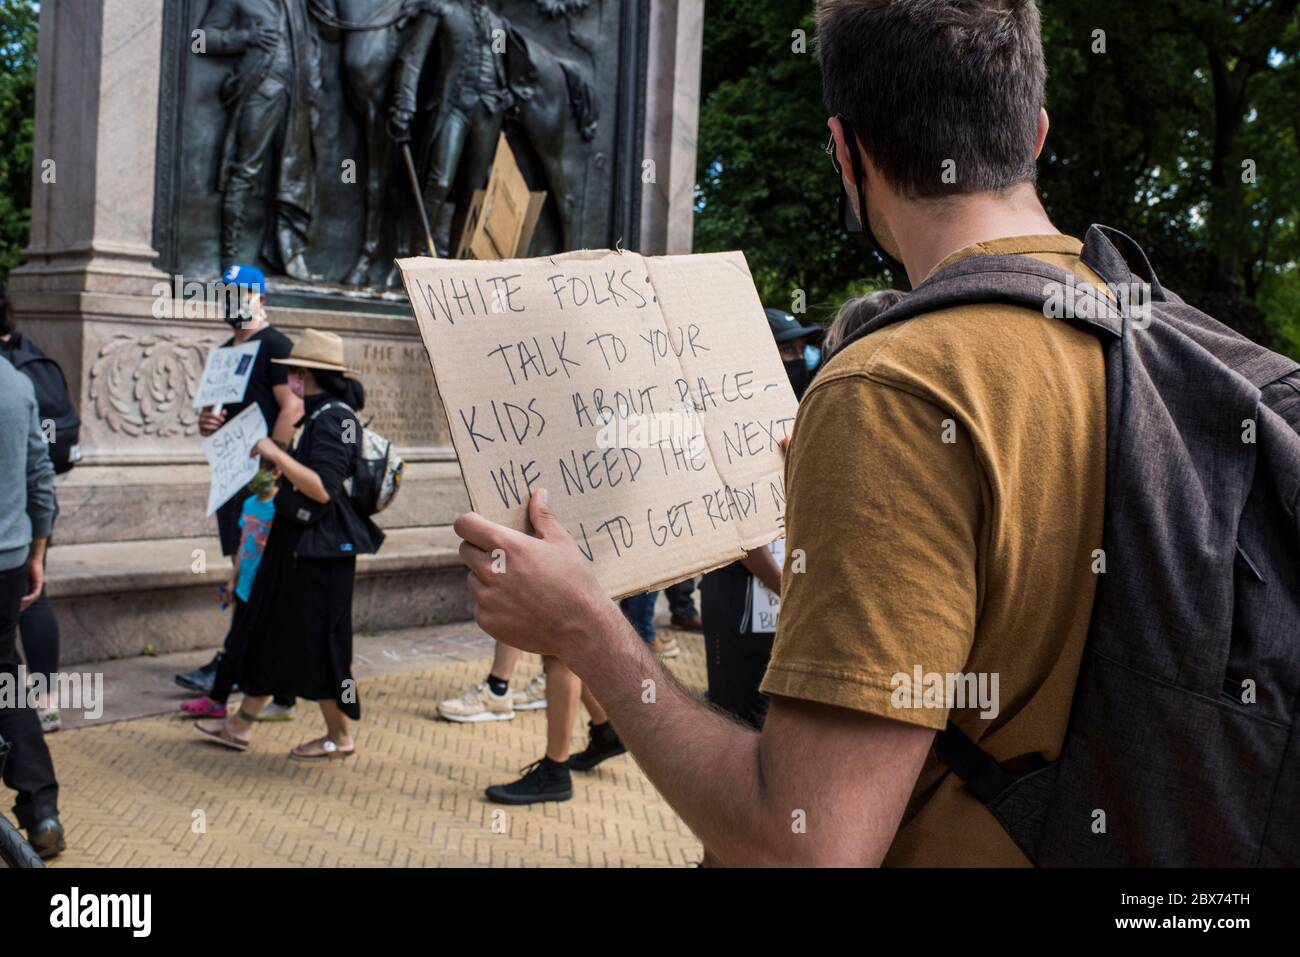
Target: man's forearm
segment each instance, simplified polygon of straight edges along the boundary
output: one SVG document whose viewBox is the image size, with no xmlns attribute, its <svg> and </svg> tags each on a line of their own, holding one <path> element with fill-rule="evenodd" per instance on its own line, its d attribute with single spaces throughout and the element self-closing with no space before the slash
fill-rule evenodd
<svg viewBox="0 0 1300 957">
<path fill-rule="evenodd" d="M 688 694 L 634 633 L 615 604 L 592 625 L 600 633 L 596 651 L 585 661 L 569 662 L 608 714 L 620 738 L 657 789 L 719 862 L 726 864 L 763 863 L 772 842 L 763 838 L 773 817 L 767 810 L 759 768 L 759 735 L 726 718 Z"/>
</svg>

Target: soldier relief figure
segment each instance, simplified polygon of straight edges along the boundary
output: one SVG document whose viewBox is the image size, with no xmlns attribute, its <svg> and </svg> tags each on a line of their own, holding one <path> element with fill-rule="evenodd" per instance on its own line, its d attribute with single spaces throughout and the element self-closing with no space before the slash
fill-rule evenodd
<svg viewBox="0 0 1300 957">
<path fill-rule="evenodd" d="M 314 131 L 317 124 L 316 107 L 322 85 L 318 39 L 307 13 L 306 0 L 213 0 L 200 26 L 205 41 L 200 53 L 240 58 L 220 87 L 221 102 L 228 112 L 228 124 L 222 141 L 216 188 L 222 194 L 220 251 L 223 267 L 240 260 L 246 222 L 258 180 L 269 158 L 275 163 L 273 219 L 263 246 L 263 258 L 297 280 L 320 280 L 306 265 L 307 234 L 316 206 Z"/>
<path fill-rule="evenodd" d="M 257 192 L 269 165 L 273 184 L 261 259 L 294 280 L 317 282 L 323 278 L 308 267 L 309 232 L 318 210 L 317 169 L 329 170 L 342 146 L 317 132 L 317 103 L 336 102 L 340 86 L 348 121 L 358 125 L 362 150 L 364 214 L 357 226 L 358 256 L 339 281 L 352 286 L 369 286 L 376 264 L 424 249 L 424 235 L 401 152 L 409 148 L 438 255 L 452 251 L 474 191 L 486 184 L 499 135 L 510 126 L 531 151 L 534 173 L 543 178 L 554 223 L 548 245 L 569 248 L 581 241 L 581 221 L 599 109 L 592 82 L 595 50 L 573 30 L 570 18 L 586 13 L 591 0 L 530 0 L 545 20 L 563 22 L 569 43 L 587 63 L 558 54 L 514 25 L 486 0 L 212 0 L 200 24 L 205 44 L 194 52 L 238 59 L 221 83 L 219 97 L 227 114 L 215 184 L 221 199 L 220 257 L 223 265 L 250 258 L 249 215 L 269 199 Z M 339 77 L 322 76 L 321 40 L 339 43 Z M 395 266 L 381 277 L 381 285 L 399 285 Z"/>
<path fill-rule="evenodd" d="M 506 112 L 515 102 L 511 80 L 525 84 L 531 67 L 522 37 L 482 0 L 428 0 L 419 6 L 416 23 L 399 56 L 393 80 L 389 130 L 395 141 L 410 140 L 412 122 L 418 109 L 430 112 L 418 147 L 418 166 L 424 170 L 423 194 L 439 256 L 447 256 L 460 216 L 474 189 L 486 180 Z M 421 76 L 432 51 L 433 80 L 431 100 L 417 104 Z"/>
</svg>

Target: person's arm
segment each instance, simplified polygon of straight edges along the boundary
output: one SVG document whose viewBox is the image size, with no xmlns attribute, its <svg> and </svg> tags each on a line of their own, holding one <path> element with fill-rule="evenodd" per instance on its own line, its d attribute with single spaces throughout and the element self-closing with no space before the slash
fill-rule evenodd
<svg viewBox="0 0 1300 957">
<path fill-rule="evenodd" d="M 763 688 L 773 699 L 762 733 L 749 732 L 706 710 L 680 691 L 603 594 L 589 561 L 546 505 L 541 488 L 530 502 L 532 536 L 506 528 L 471 513 L 455 521 L 479 625 L 496 638 L 520 649 L 559 656 L 589 687 L 646 773 L 720 863 L 879 863 L 888 848 L 934 737 L 948 720 L 947 707 L 916 708 L 895 702 L 894 678 L 921 663 L 933 673 L 960 673 L 971 653 L 978 607 L 977 543 L 983 526 L 981 474 L 969 435 L 960 429 L 955 445 L 940 440 L 940 409 L 911 394 L 858 376 L 814 385 L 802 402 L 787 465 L 787 551 L 810 555 L 807 568 L 784 575 L 778 632 Z M 835 495 L 824 494 L 830 476 L 836 483 Z"/>
<path fill-rule="evenodd" d="M 219 430 L 225 421 L 226 415 L 224 407 L 213 406 L 201 410 L 199 420 L 199 428 L 200 434 L 206 437 Z"/>
<path fill-rule="evenodd" d="M 46 543 L 51 532 L 55 513 L 54 486 L 54 470 L 41 427 L 39 409 L 33 397 L 28 433 L 27 476 L 27 513 L 31 523 L 32 537 L 27 564 L 28 588 L 19 605 L 24 610 L 38 599 L 44 586 L 44 566 Z"/>
<path fill-rule="evenodd" d="M 263 437 L 253 448 L 250 455 L 260 455 L 268 462 L 280 468 L 283 477 L 301 494 L 312 500 L 322 504 L 330 501 L 330 495 L 323 482 L 321 475 L 305 464 L 298 461 L 287 451 L 281 448 L 270 439 Z"/>
<path fill-rule="evenodd" d="M 775 697 L 761 735 L 733 722 L 687 694 L 637 636 L 615 604 L 601 594 L 588 562 L 538 493 L 529 504 L 535 536 L 518 533 L 470 513 L 457 519 L 454 530 L 462 537 L 461 556 L 471 570 L 470 589 L 476 605 L 476 620 L 490 635 L 523 650 L 555 655 L 561 649 L 566 664 L 587 684 L 654 785 L 700 839 L 713 859 L 728 865 L 877 865 L 888 849 L 932 739 L 933 730 L 813 702 Z M 491 555 L 498 548 L 507 550 L 508 573 L 496 574 Z"/>
<path fill-rule="evenodd" d="M 782 571 L 770 550 L 765 547 L 751 550 L 741 562 L 744 567 L 768 589 L 779 595 L 781 588 L 781 579 Z"/>
<path fill-rule="evenodd" d="M 44 564 L 48 538 L 42 537 L 32 539 L 29 548 L 29 555 L 27 565 L 28 587 L 20 602 L 20 611 L 24 611 L 38 599 L 45 586 L 45 577 Z"/>
<path fill-rule="evenodd" d="M 303 417 L 303 400 L 295 395 L 287 384 L 274 384 L 272 390 L 279 409 L 275 422 L 271 424 L 270 437 L 280 446 L 287 449 L 292 441 L 297 422 Z"/>
</svg>

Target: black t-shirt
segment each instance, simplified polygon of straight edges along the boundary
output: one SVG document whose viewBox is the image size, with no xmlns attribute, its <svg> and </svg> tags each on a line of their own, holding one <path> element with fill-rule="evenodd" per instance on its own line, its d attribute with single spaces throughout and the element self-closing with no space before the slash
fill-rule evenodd
<svg viewBox="0 0 1300 957">
<path fill-rule="evenodd" d="M 289 366 L 273 363 L 269 360 L 288 358 L 292 349 L 292 341 L 277 329 L 268 326 L 253 334 L 244 343 L 256 342 L 260 344 L 244 398 L 241 402 L 225 405 L 226 421 L 231 420 L 250 404 L 255 402 L 262 412 L 269 435 L 273 431 L 280 409 L 272 388 L 287 383 Z M 233 346 L 236 340 L 232 337 L 224 343 L 223 347 Z"/>
</svg>

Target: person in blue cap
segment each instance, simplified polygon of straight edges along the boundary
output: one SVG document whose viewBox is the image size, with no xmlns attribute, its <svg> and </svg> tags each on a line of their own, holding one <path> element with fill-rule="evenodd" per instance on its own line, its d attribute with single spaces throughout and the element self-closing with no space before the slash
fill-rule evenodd
<svg viewBox="0 0 1300 957">
<path fill-rule="evenodd" d="M 256 404 L 263 416 L 270 438 L 283 448 L 288 448 L 303 412 L 303 401 L 292 392 L 288 379 L 288 367 L 272 360 L 286 360 L 293 348 L 291 340 L 268 322 L 266 310 L 266 279 L 261 270 L 247 264 L 234 264 L 224 272 L 218 285 L 224 319 L 234 329 L 231 337 L 221 347 L 254 343 L 258 345 L 253 368 L 244 397 L 238 402 L 202 410 L 199 419 L 199 432 L 207 437 L 250 405 Z M 240 542 L 239 520 L 247 494 L 237 494 L 217 510 L 217 522 L 223 555 L 233 561 Z M 206 666 L 174 677 L 178 685 L 205 696 L 212 690 L 221 658 L 220 652 Z M 293 703 L 278 702 L 276 707 L 266 709 L 265 719 L 291 717 Z"/>
</svg>

